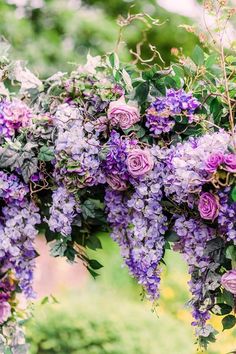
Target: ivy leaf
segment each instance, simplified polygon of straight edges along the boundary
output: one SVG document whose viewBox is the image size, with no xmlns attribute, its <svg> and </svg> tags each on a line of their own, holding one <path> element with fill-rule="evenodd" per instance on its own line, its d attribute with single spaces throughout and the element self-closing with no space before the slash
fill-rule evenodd
<svg viewBox="0 0 236 354">
<path fill-rule="evenodd" d="M 22 176 L 25 182 L 28 183 L 30 178 L 33 174 L 37 172 L 38 168 L 38 162 L 37 158 L 33 158 L 29 160 L 26 160 L 21 168 L 22 172 Z"/>
<path fill-rule="evenodd" d="M 54 159 L 54 152 L 52 148 L 45 145 L 41 147 L 38 155 L 38 159 L 42 161 L 46 161 L 46 162 L 50 161 Z"/>
<path fill-rule="evenodd" d="M 202 66 L 204 63 L 204 52 L 200 46 L 196 45 L 193 51 L 192 57 L 191 57 L 194 62 L 197 66 Z"/>
<path fill-rule="evenodd" d="M 65 252 L 67 248 L 67 247 L 66 243 L 62 240 L 58 240 L 54 242 L 54 243 L 51 247 L 51 248 L 50 252 L 53 257 L 64 257 Z"/>
<path fill-rule="evenodd" d="M 233 315 L 228 315 L 222 319 L 222 321 L 223 331 L 227 329 L 231 329 L 232 328 L 236 325 L 236 317 Z"/>
<path fill-rule="evenodd" d="M 149 88 L 150 90 L 149 83 L 147 82 L 142 82 L 136 87 L 135 98 L 141 106 L 144 102 L 145 102 L 149 93 Z"/>
<path fill-rule="evenodd" d="M 91 218 L 95 218 L 96 216 L 96 209 L 99 210 L 103 210 L 103 205 L 99 200 L 91 199 L 87 199 L 83 204 L 81 207 L 82 213 L 84 218 L 86 219 Z"/>
<path fill-rule="evenodd" d="M 17 161 L 19 157 L 19 152 L 12 148 L 8 147 L 6 148 L 0 148 L 0 167 L 3 168 L 9 167 L 14 168 L 17 163 Z"/>
</svg>

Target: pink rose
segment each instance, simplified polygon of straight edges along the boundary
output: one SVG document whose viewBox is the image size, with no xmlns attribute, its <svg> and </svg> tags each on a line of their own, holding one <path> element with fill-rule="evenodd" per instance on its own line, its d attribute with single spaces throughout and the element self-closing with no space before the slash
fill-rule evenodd
<svg viewBox="0 0 236 354">
<path fill-rule="evenodd" d="M 108 184 L 112 189 L 120 191 L 123 191 L 127 189 L 127 186 L 125 182 L 120 179 L 118 175 L 111 175 L 106 178 Z"/>
<path fill-rule="evenodd" d="M 209 193 L 210 192 L 206 192 L 202 194 L 201 194 L 198 206 L 198 209 L 202 218 L 208 220 L 212 220 L 213 222 L 218 215 L 219 213 L 219 201 L 218 197 L 213 194 Z"/>
<path fill-rule="evenodd" d="M 128 170 L 131 176 L 136 177 L 142 176 L 148 172 L 153 169 L 154 163 L 153 158 L 149 150 L 147 149 L 141 150 L 143 149 L 135 148 L 129 152 L 127 159 L 127 164 Z"/>
<path fill-rule="evenodd" d="M 224 162 L 226 166 L 227 167 L 225 167 L 227 171 L 232 172 L 236 172 L 236 155 L 234 154 L 227 154 L 227 156 L 226 154 L 224 158 Z"/>
<path fill-rule="evenodd" d="M 207 160 L 205 166 L 205 170 L 210 173 L 211 173 L 215 172 L 220 165 L 224 162 L 224 155 L 221 153 L 217 153 L 210 155 L 210 156 Z"/>
<path fill-rule="evenodd" d="M 2 324 L 7 321 L 7 320 L 11 315 L 11 307 L 9 303 L 7 302 L 4 302 L 0 303 L 0 324 Z"/>
<path fill-rule="evenodd" d="M 140 114 L 138 108 L 134 106 L 129 105 L 125 103 L 124 96 L 122 96 L 119 100 L 110 103 L 108 111 L 108 119 L 109 121 L 112 126 L 118 126 L 122 129 L 127 129 L 129 128 L 140 120 Z"/>
<path fill-rule="evenodd" d="M 224 274 L 221 279 L 221 283 L 224 288 L 233 294 L 236 295 L 236 269 L 233 269 Z"/>
</svg>

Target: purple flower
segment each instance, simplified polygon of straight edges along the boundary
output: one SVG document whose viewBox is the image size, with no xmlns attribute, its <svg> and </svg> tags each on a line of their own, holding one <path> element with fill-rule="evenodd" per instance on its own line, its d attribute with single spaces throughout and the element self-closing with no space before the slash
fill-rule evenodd
<svg viewBox="0 0 236 354">
<path fill-rule="evenodd" d="M 219 152 L 220 153 L 215 153 L 211 155 L 210 155 L 205 164 L 205 170 L 210 173 L 214 173 L 217 169 L 224 161 L 224 156 L 223 154 Z"/>
<path fill-rule="evenodd" d="M 236 269 L 234 269 L 227 272 L 222 276 L 221 281 L 222 286 L 227 290 L 233 294 L 236 295 Z"/>
<path fill-rule="evenodd" d="M 108 119 L 110 122 L 112 126 L 118 126 L 122 129 L 127 129 L 129 128 L 140 120 L 140 114 L 138 108 L 134 106 L 129 105 L 125 103 L 124 96 L 122 96 L 119 100 L 110 103 L 109 108 L 107 113 L 108 115 Z"/>
<path fill-rule="evenodd" d="M 224 156 L 224 162 L 226 166 L 225 167 L 225 168 L 227 171 L 235 173 L 236 171 L 236 155 L 234 154 L 228 154 Z"/>
<path fill-rule="evenodd" d="M 7 302 L 1 302 L 0 305 L 0 324 L 2 324 L 8 320 L 8 319 L 11 315 L 11 307 L 9 303 Z"/>
<path fill-rule="evenodd" d="M 147 118 L 146 125 L 150 130 L 155 137 L 163 133 L 167 133 L 174 127 L 175 123 L 173 117 L 177 115 L 181 115 L 188 118 L 190 124 L 193 120 L 193 114 L 198 107 L 199 107 L 200 103 L 191 93 L 187 93 L 182 89 L 179 90 L 169 89 L 164 97 L 158 97 L 150 106 L 147 111 L 146 120 Z"/>
<path fill-rule="evenodd" d="M 201 194 L 198 206 L 198 209 L 202 218 L 206 220 L 210 220 L 214 221 L 217 216 L 218 216 L 219 212 L 219 206 L 220 208 L 219 202 L 219 198 L 213 194 L 208 192 L 204 192 L 206 193 Z"/>
<path fill-rule="evenodd" d="M 149 150 L 147 149 L 142 150 L 142 149 L 137 148 L 130 151 L 127 158 L 127 164 L 129 173 L 135 178 L 136 177 L 142 176 L 152 170 L 154 165 L 154 161 L 152 156 Z"/>
</svg>

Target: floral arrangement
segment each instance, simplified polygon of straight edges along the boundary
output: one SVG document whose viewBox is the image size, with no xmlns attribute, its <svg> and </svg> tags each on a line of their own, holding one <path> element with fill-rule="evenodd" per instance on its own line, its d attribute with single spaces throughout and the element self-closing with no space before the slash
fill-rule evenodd
<svg viewBox="0 0 236 354">
<path fill-rule="evenodd" d="M 121 64 L 115 52 L 101 58 L 88 56 L 86 65 L 77 67 L 71 74 L 59 73 L 42 82 L 18 62 L 8 61 L 7 52 L 1 57 L 0 146 L 0 194 L 1 200 L 0 245 L 0 348 L 9 350 L 13 353 L 28 351 L 20 325 L 27 316 L 20 309 L 17 293 L 23 293 L 27 299 L 34 297 L 32 282 L 37 253 L 34 244 L 35 239 L 39 233 L 44 233 L 50 245 L 52 255 L 65 257 L 72 262 L 78 257 L 95 278 L 102 265 L 97 261 L 88 257 L 86 248 L 95 249 L 102 247 L 95 233 L 99 230 L 110 230 L 112 238 L 119 244 L 122 255 L 131 275 L 135 277 L 149 299 L 155 303 L 159 297 L 159 288 L 166 249 L 171 249 L 182 254 L 188 266 L 190 277 L 189 284 L 193 321 L 199 345 L 204 347 L 215 339 L 216 330 L 207 322 L 213 314 L 222 316 L 223 329 L 232 328 L 236 323 L 235 309 L 236 305 L 236 134 L 234 126 L 236 102 L 235 79 L 236 58 L 231 52 L 225 55 L 221 45 L 221 55 L 215 48 L 204 50 L 197 45 L 191 57 L 184 57 L 182 53 L 169 68 L 161 69 L 156 65 L 146 67 L 142 70 L 134 64 Z M 20 88 L 17 93 L 14 85 L 18 82 Z"/>
</svg>

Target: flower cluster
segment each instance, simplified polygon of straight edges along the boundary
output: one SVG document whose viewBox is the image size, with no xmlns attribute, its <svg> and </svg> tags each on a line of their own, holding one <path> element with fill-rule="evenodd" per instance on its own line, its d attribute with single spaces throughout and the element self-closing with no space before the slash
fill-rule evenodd
<svg viewBox="0 0 236 354">
<path fill-rule="evenodd" d="M 88 57 L 88 64 L 77 68 L 71 75 L 57 74 L 45 81 L 45 86 L 36 98 L 27 93 L 26 99 L 30 99 L 31 110 L 22 101 L 5 99 L 0 102 L 0 134 L 1 138 L 0 159 L 0 325 L 0 345 L 13 345 L 7 333 L 17 342 L 21 342 L 21 332 L 17 326 L 16 292 L 21 291 L 27 297 L 34 296 L 32 284 L 36 253 L 34 243 L 38 227 L 44 227 L 47 241 L 53 241 L 52 255 L 67 257 L 71 262 L 78 256 L 94 276 L 100 266 L 98 262 L 91 261 L 86 252 L 87 247 L 98 248 L 100 243 L 93 240 L 93 233 L 110 225 L 112 238 L 119 244 L 122 256 L 131 274 L 143 288 L 148 298 L 154 301 L 158 299 L 161 277 L 161 268 L 167 248 L 182 254 L 188 266 L 190 278 L 189 285 L 192 298 L 190 302 L 197 336 L 205 343 L 214 339 L 214 330 L 207 322 L 213 312 L 224 316 L 225 308 L 233 314 L 236 291 L 236 149 L 236 145 L 232 123 L 230 133 L 228 129 L 226 100 L 221 97 L 222 85 L 216 97 L 212 97 L 210 90 L 194 90 L 204 85 L 196 80 L 183 81 L 190 74 L 185 72 L 183 77 L 170 81 L 177 84 L 163 95 L 159 94 L 169 79 L 159 71 L 157 84 L 155 68 L 147 71 L 144 76 L 138 69 L 132 76 L 117 61 L 117 56 L 110 55 L 105 62 L 100 58 Z M 213 119 L 220 105 L 221 121 L 218 116 Z M 26 348 L 23 340 L 22 352 Z M 181 82 L 182 89 L 176 89 Z"/>
<path fill-rule="evenodd" d="M 166 218 L 163 214 L 163 211 L 160 202 L 162 198 L 162 177 L 163 165 L 156 160 L 153 171 L 140 180 L 133 180 L 134 193 L 129 197 L 120 192 L 109 189 L 107 190 L 105 199 L 108 215 L 108 220 L 113 228 L 112 235 L 113 239 L 120 245 L 121 253 L 133 276 L 135 276 L 147 292 L 152 300 L 159 298 L 160 268 L 160 262 L 163 256 L 165 243 L 164 236 L 166 229 Z"/>
<path fill-rule="evenodd" d="M 31 122 L 32 114 L 29 108 L 24 103 L 19 100 L 9 101 L 5 99 L 0 102 L 0 136 L 6 138 L 8 138 L 14 136 L 15 132 L 18 130 L 22 127 L 28 127 Z"/>
<path fill-rule="evenodd" d="M 182 89 L 178 90 L 170 89 L 166 93 L 166 97 L 158 97 L 150 106 L 147 111 L 146 118 L 146 125 L 149 129 L 152 134 L 156 137 L 163 133 L 167 133 L 171 131 L 175 124 L 174 116 L 178 116 L 183 119 L 184 117 L 188 119 L 190 124 L 194 119 L 194 113 L 200 105 L 199 101 L 194 97 L 193 97 L 191 93 L 187 93 Z"/>
<path fill-rule="evenodd" d="M 95 185 L 105 183 L 105 177 L 101 169 L 99 155 L 101 149 L 99 141 L 95 135 L 86 132 L 83 126 L 83 117 L 79 109 L 72 105 L 65 104 L 60 106 L 59 106 L 55 116 L 55 124 L 58 128 L 58 136 L 55 142 L 56 161 L 55 168 L 55 176 L 58 181 L 62 181 L 70 189 L 89 187 Z"/>
<path fill-rule="evenodd" d="M 150 149 L 146 148 L 142 149 L 138 143 L 137 139 L 130 139 L 126 137 L 121 137 L 120 134 L 115 131 L 112 131 L 109 139 L 104 149 L 106 154 L 104 161 L 102 165 L 106 178 L 107 183 L 115 190 L 126 190 L 128 187 L 128 182 L 132 182 L 133 179 L 138 179 L 147 174 L 153 169 L 154 162 Z"/>
</svg>

